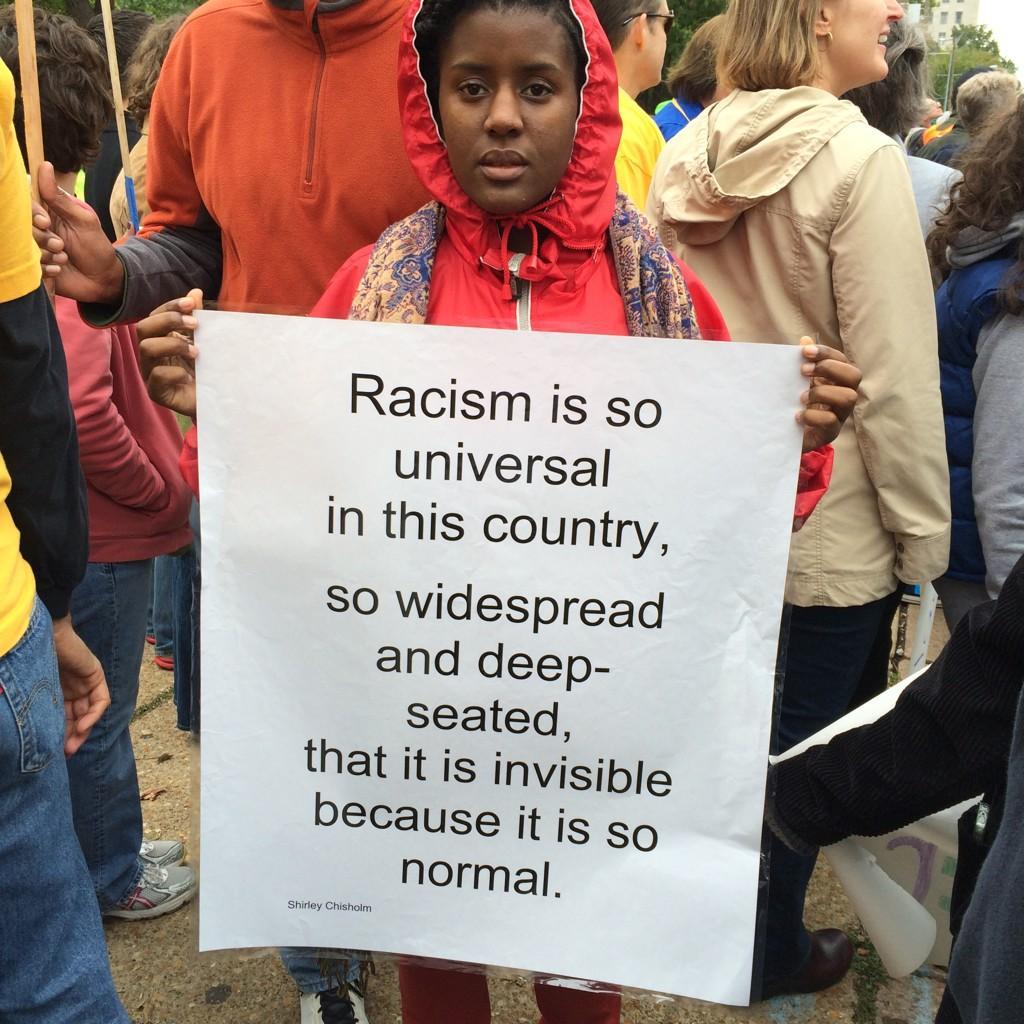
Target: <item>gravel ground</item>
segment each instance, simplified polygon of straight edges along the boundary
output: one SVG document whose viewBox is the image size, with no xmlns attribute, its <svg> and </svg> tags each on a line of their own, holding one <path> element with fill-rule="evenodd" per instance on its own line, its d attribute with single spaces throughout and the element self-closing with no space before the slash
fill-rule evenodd
<svg viewBox="0 0 1024 1024">
<path fill-rule="evenodd" d="M 298 1024 L 297 992 L 275 955 L 197 954 L 197 906 L 193 903 L 176 912 L 147 922 L 106 921 L 106 931 L 116 986 L 135 1024 Z M 623 1020 L 632 1024 L 763 1024 L 929 1024 L 942 989 L 942 973 L 926 970 L 901 981 L 888 980 L 869 946 L 862 941 L 848 979 L 827 993 L 778 1000 L 743 1009 L 659 1000 L 647 995 L 629 995 L 624 1001 Z M 192 809 L 195 805 L 197 744 L 175 728 L 170 674 L 156 669 L 148 652 L 141 677 L 139 712 L 132 727 L 148 838 L 184 837 L 193 864 L 197 861 Z M 820 863 L 809 893 L 807 919 L 809 927 L 840 926 L 859 936 L 859 926 L 841 889 Z M 491 979 L 494 1024 L 523 1024 L 537 1020 L 532 988 L 523 979 Z M 366 1001 L 371 1024 L 399 1024 L 400 1010 L 395 971 L 390 964 L 379 964 Z M 936 623 L 932 657 L 946 637 L 943 625 Z"/>
</svg>

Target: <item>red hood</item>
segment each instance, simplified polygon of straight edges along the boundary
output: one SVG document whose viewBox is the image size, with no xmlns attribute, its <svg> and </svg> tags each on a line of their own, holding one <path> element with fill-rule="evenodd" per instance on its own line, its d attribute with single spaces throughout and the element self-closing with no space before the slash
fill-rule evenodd
<svg viewBox="0 0 1024 1024">
<path fill-rule="evenodd" d="M 415 44 L 415 22 L 421 10 L 431 0 L 414 0 L 407 14 L 399 54 L 399 95 L 406 149 L 415 172 L 428 191 L 446 208 L 446 231 L 463 256 L 475 265 L 482 256 L 487 265 L 504 270 L 508 257 L 501 244 L 510 227 L 545 227 L 551 233 L 534 258 L 524 262 L 520 275 L 532 279 L 566 276 L 557 266 L 566 249 L 597 256 L 603 250 L 615 203 L 616 185 L 613 166 L 622 128 L 618 110 L 617 76 L 611 49 L 589 0 L 567 0 L 582 28 L 588 62 L 572 155 L 568 167 L 550 199 L 512 218 L 495 218 L 473 203 L 456 181 L 428 99 Z"/>
</svg>

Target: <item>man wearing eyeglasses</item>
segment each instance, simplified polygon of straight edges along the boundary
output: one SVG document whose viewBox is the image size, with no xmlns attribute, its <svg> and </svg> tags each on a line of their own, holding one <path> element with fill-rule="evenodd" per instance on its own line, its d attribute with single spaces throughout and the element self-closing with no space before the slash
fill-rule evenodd
<svg viewBox="0 0 1024 1024">
<path fill-rule="evenodd" d="M 593 6 L 612 47 L 619 80 L 619 107 L 623 128 L 615 166 L 618 185 L 641 210 L 645 209 L 654 167 L 665 141 L 655 123 L 636 102 L 637 95 L 661 82 L 669 30 L 674 16 L 664 0 L 593 0 Z"/>
</svg>

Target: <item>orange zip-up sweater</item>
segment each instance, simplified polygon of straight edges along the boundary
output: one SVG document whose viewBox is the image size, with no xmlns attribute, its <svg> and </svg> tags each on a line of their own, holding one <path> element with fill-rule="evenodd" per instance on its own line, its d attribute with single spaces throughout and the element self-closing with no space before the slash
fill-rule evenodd
<svg viewBox="0 0 1024 1024">
<path fill-rule="evenodd" d="M 144 222 L 141 239 L 131 240 L 119 250 L 128 270 L 125 299 L 116 319 L 133 319 L 194 285 L 203 286 L 227 308 L 305 313 L 312 307 L 334 272 L 354 251 L 376 239 L 386 226 L 416 209 L 427 197 L 410 166 L 402 144 L 396 81 L 397 54 L 405 0 L 358 0 L 354 2 L 273 4 L 266 0 L 211 0 L 192 14 L 175 39 L 163 68 L 151 111 L 147 195 L 151 212 Z"/>
</svg>

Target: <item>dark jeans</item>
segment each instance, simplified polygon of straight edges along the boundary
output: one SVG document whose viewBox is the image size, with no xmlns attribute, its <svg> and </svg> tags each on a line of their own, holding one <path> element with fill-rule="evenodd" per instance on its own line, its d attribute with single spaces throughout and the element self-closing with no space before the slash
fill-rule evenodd
<svg viewBox="0 0 1024 1024">
<path fill-rule="evenodd" d="M 194 634 L 197 624 L 197 617 L 194 596 L 196 561 L 193 550 L 169 559 L 171 576 L 172 631 L 175 656 L 174 673 L 174 697 L 177 729 L 199 733 L 198 680 L 198 661 L 195 655 Z"/>
<path fill-rule="evenodd" d="M 153 583 L 147 617 L 147 635 L 155 639 L 154 654 L 162 656 L 174 656 L 173 616 L 174 610 L 172 601 L 173 555 L 162 555 L 154 558 L 153 565 Z"/>
<path fill-rule="evenodd" d="M 870 650 L 862 672 L 861 677 L 848 708 L 851 711 L 884 692 L 888 686 L 888 679 L 893 647 L 893 623 L 904 592 L 902 584 L 892 595 L 885 599 L 875 639 Z"/>
<path fill-rule="evenodd" d="M 892 595 L 861 606 L 844 608 L 822 607 L 792 607 L 785 653 L 785 670 L 779 723 L 772 747 L 773 754 L 782 752 L 844 715 L 861 682 L 884 621 L 891 622 L 894 607 Z M 765 984 L 783 979 L 801 971 L 810 953 L 810 937 L 803 923 L 804 898 L 816 858 L 796 854 L 773 836 L 771 842 L 764 976 Z"/>
<path fill-rule="evenodd" d="M 102 664 L 112 703 L 75 756 L 67 762 L 75 829 L 102 908 L 108 908 L 133 891 L 144 870 L 138 854 L 142 839 L 142 815 L 134 754 L 129 728 L 136 706 L 145 634 L 147 605 L 152 586 L 152 559 L 129 562 L 89 564 L 85 577 L 72 593 L 71 612 L 77 632 Z"/>
</svg>

